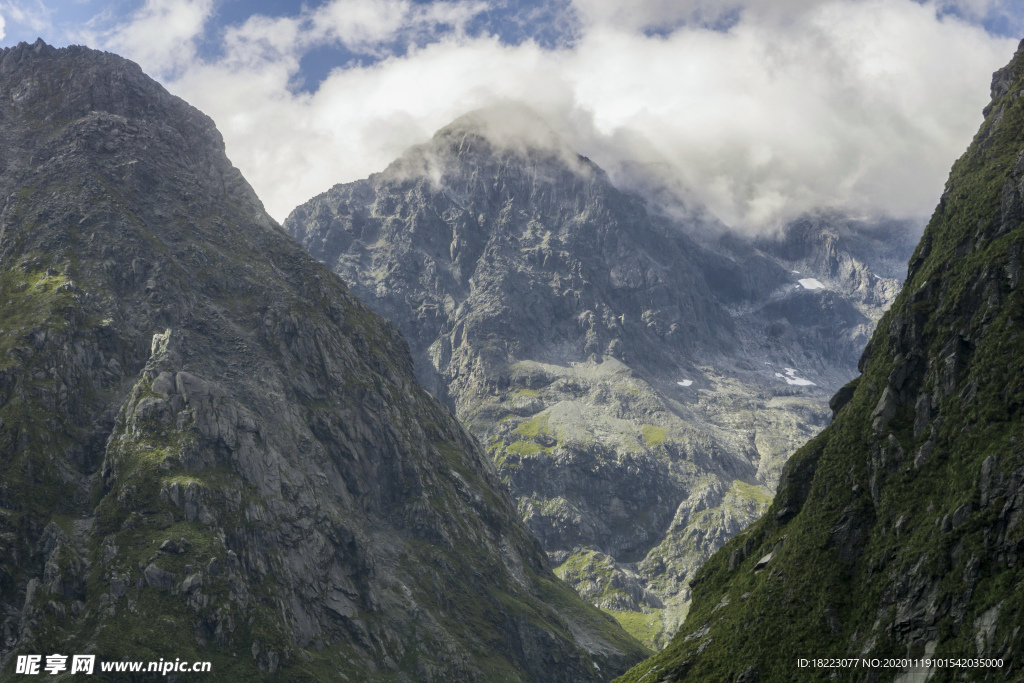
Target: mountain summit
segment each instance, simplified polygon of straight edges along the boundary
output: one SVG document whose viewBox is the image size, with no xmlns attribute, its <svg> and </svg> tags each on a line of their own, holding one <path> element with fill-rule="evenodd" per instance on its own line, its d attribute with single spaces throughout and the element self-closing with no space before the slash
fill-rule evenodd
<svg viewBox="0 0 1024 683">
<path fill-rule="evenodd" d="M 444 407 L 416 384 L 408 348 L 394 327 L 363 306 L 337 277 L 309 256 L 268 217 L 250 187 L 228 160 L 213 122 L 115 55 L 74 47 L 57 50 L 41 42 L 4 49 L 0 55 L 0 596 L 4 611 L 0 663 L 6 680 L 15 654 L 94 653 L 102 660 L 209 659 L 216 680 L 605 680 L 641 658 L 642 647 L 555 578 L 484 454 Z"/>
<path fill-rule="evenodd" d="M 683 223 L 653 211 L 639 194 L 618 190 L 597 164 L 568 150 L 534 115 L 515 109 L 464 116 L 366 180 L 336 186 L 299 207 L 285 221 L 285 228 L 319 259 L 335 270 L 370 307 L 396 323 L 410 342 L 417 375 L 482 441 L 517 500 L 520 514 L 540 539 L 558 573 L 595 604 L 642 628 L 632 631 L 656 645 L 663 624 L 671 633 L 686 610 L 693 571 L 711 552 L 764 511 L 785 458 L 829 421 L 828 397 L 854 375 L 857 356 L 874 322 L 899 287 L 883 260 L 867 247 L 888 237 L 827 216 L 806 219 L 813 230 L 791 230 L 788 242 L 755 243 L 732 235 L 692 236 Z"/>
</svg>

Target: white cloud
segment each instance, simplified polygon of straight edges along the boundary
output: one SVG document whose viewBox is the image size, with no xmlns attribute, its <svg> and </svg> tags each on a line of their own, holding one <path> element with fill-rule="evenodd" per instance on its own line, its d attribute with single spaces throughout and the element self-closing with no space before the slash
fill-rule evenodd
<svg viewBox="0 0 1024 683">
<path fill-rule="evenodd" d="M 165 85 L 213 117 L 225 137 L 229 153 L 276 218 L 335 183 L 355 180 L 382 169 L 408 146 L 420 142 L 464 112 L 508 99 L 534 107 L 578 150 L 613 171 L 622 182 L 638 184 L 637 168 L 666 188 L 677 189 L 702 202 L 729 223 L 758 229 L 812 207 L 834 207 L 861 213 L 927 215 L 935 205 L 951 162 L 963 151 L 979 125 L 992 71 L 1008 61 L 1015 44 L 951 16 L 940 18 L 939 6 L 904 0 L 753 0 L 732 6 L 707 0 L 644 0 L 628 6 L 609 0 L 575 0 L 581 19 L 579 38 L 572 46 L 550 51 L 530 42 L 511 47 L 490 36 L 468 37 L 461 28 L 484 7 L 475 2 L 416 4 L 401 0 L 339 0 L 290 18 L 254 18 L 224 34 L 224 58 L 204 64 L 185 48 L 209 15 L 209 0 L 180 3 L 150 0 L 133 22 L 115 33 L 122 52 L 156 74 L 175 74 Z M 379 54 L 395 41 L 412 45 L 405 54 L 334 70 L 314 93 L 296 92 L 292 86 L 302 54 L 312 46 L 339 41 L 355 51 Z M 174 16 L 178 39 L 152 42 L 139 38 L 160 18 Z M 417 49 L 417 39 L 435 33 L 441 24 L 455 27 L 437 41 Z M 707 23 L 731 17 L 728 31 L 707 30 L 695 18 Z M 1000 0 L 960 0 L 988 13 Z M 662 27 L 661 35 L 646 35 L 650 27 Z"/>
<path fill-rule="evenodd" d="M 147 72 L 155 77 L 172 78 L 196 62 L 195 40 L 201 33 L 213 10 L 213 0 L 146 0 L 143 6 L 131 15 L 127 22 L 101 32 L 85 27 L 75 36 L 88 44 L 101 45 L 107 49 L 129 57 L 140 64 Z"/>
<path fill-rule="evenodd" d="M 613 26 L 624 28 L 662 31 L 686 25 L 693 27 L 725 27 L 742 17 L 747 21 L 792 21 L 800 15 L 823 5 L 830 4 L 832 0 L 634 0 L 628 4 L 616 0 L 572 0 L 572 5 L 583 22 L 590 26 Z M 1019 0 L 933 0 L 929 3 L 941 14 L 951 13 L 978 25 L 985 20 L 1002 19 L 1008 24 L 1011 33 L 1018 33 L 1024 26 L 1024 15 L 1019 6 Z"/>
<path fill-rule="evenodd" d="M 647 28 L 656 29 L 672 28 L 684 25 L 709 27 L 735 21 L 742 12 L 749 16 L 792 14 L 815 4 L 819 4 L 821 0 L 635 0 L 629 3 L 623 3 L 616 0 L 573 0 L 573 5 L 586 25 L 625 28 L 635 30 Z"/>
<path fill-rule="evenodd" d="M 394 40 L 401 34 L 414 35 L 443 25 L 450 26 L 458 33 L 469 19 L 487 8 L 484 2 L 437 2 L 429 4 L 414 4 L 408 0 L 336 0 L 317 9 L 311 16 L 314 31 L 341 42 L 351 49 L 365 53 L 375 53 L 379 44 Z"/>
<path fill-rule="evenodd" d="M 760 224 L 815 206 L 829 205 L 859 211 L 922 215 L 931 212 L 952 161 L 961 153 L 980 123 L 991 71 L 1005 63 L 1014 50 L 1012 41 L 993 39 L 977 28 L 952 19 L 937 21 L 933 8 L 915 4 L 877 1 L 817 3 L 810 11 L 787 17 L 785 21 L 742 21 L 727 33 L 704 30 L 680 30 L 664 40 L 606 28 L 592 30 L 577 49 L 573 63 L 576 98 L 581 107 L 594 112 L 599 131 L 623 140 L 612 153 L 653 163 L 681 182 L 730 224 Z"/>
<path fill-rule="evenodd" d="M 1 5 L 4 15 L 0 20 L 4 18 L 13 25 L 19 25 L 41 35 L 46 32 L 52 27 L 50 18 L 54 11 L 46 6 L 41 0 L 8 0 Z M 7 23 L 0 27 L 5 28 Z"/>
<path fill-rule="evenodd" d="M 316 28 L 325 34 L 336 36 L 338 40 L 351 46 L 367 47 L 392 38 L 403 26 L 409 11 L 408 3 L 400 0 L 385 0 L 378 2 L 371 0 L 336 0 L 318 9 L 313 16 L 313 21 Z"/>
<path fill-rule="evenodd" d="M 222 65 L 236 67 L 242 62 L 254 67 L 260 61 L 283 61 L 297 67 L 300 56 L 312 47 L 337 43 L 358 54 L 377 57 L 387 56 L 394 41 L 414 42 L 418 38 L 429 37 L 443 25 L 456 35 L 461 35 L 466 22 L 487 8 L 483 2 L 445 2 L 426 5 L 414 4 L 406 0 L 335 0 L 314 9 L 304 8 L 299 15 L 291 17 L 270 17 L 254 15 L 241 25 L 226 29 L 224 38 L 226 57 Z"/>
<path fill-rule="evenodd" d="M 339 182 L 364 177 L 382 169 L 408 147 L 427 139 L 433 132 L 463 114 L 502 98 L 521 101 L 530 93 L 529 103 L 546 111 L 553 108 L 568 111 L 571 106 L 571 92 L 558 73 L 547 68 L 552 57 L 533 44 L 508 49 L 493 38 L 470 41 L 444 41 L 368 67 L 335 71 L 314 94 L 289 92 L 288 84 L 293 72 L 280 61 L 259 62 L 237 61 L 231 69 L 218 64 L 194 67 L 172 85 L 174 91 L 212 116 L 226 138 L 229 155 L 255 187 L 272 215 L 280 219 L 301 202 Z"/>
<path fill-rule="evenodd" d="M 3 40 L 6 34 L 5 31 L 5 21 L 3 15 L 4 14 L 0 14 L 0 40 Z"/>
</svg>

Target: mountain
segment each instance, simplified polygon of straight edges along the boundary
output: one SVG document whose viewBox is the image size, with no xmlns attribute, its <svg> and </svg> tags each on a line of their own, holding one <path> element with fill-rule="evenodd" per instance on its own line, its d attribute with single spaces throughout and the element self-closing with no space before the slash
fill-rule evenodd
<svg viewBox="0 0 1024 683">
<path fill-rule="evenodd" d="M 114 55 L 77 47 L 56 50 L 40 41 L 0 52 L 0 601 L 3 613 L 0 678 L 11 680 L 16 654 L 95 653 L 101 659 L 211 661 L 215 680 L 566 681 L 607 680 L 644 656 L 642 646 L 555 577 L 485 454 L 447 409 L 417 385 L 407 344 L 395 328 L 360 303 L 337 277 L 303 251 L 266 213 L 250 187 L 228 160 L 214 122 L 146 77 L 138 66 Z"/>
<path fill-rule="evenodd" d="M 1024 320 L 1021 262 L 1024 229 L 1024 41 L 1008 66 L 995 73 L 984 122 L 966 153 L 955 162 L 938 205 L 910 261 L 906 284 L 868 343 L 861 360 L 862 375 L 835 397 L 836 420 L 789 459 L 769 513 L 711 557 L 694 579 L 694 602 L 686 621 L 665 651 L 631 671 L 623 681 L 726 680 L 730 681 L 819 680 L 1019 680 L 1023 661 L 1021 623 L 1024 607 L 1019 556 L 1024 543 L 1024 359 L 1019 338 Z M 891 659 L 894 667 L 847 670 L 796 667 L 797 657 Z M 940 660 L 934 666 L 912 660 Z"/>
<path fill-rule="evenodd" d="M 361 300 L 396 324 L 409 341 L 418 377 L 483 443 L 559 574 L 591 602 L 611 612 L 654 647 L 680 623 L 689 602 L 688 581 L 704 558 L 764 512 L 786 457 L 829 422 L 828 398 L 855 374 L 857 358 L 877 318 L 899 288 L 887 258 L 900 250 L 891 233 L 907 226 L 865 226 L 835 215 L 810 216 L 780 239 L 756 241 L 715 229 L 697 231 L 634 193 L 618 189 L 599 166 L 573 152 L 534 114 L 505 106 L 464 116 L 368 179 L 339 185 L 293 210 L 285 229 L 345 280 Z"/>
</svg>

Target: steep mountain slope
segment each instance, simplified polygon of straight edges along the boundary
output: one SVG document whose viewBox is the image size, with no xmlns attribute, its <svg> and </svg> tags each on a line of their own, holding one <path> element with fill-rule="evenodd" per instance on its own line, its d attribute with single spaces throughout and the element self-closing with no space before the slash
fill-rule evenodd
<svg viewBox="0 0 1024 683">
<path fill-rule="evenodd" d="M 10 680 L 16 653 L 97 653 L 101 660 L 211 659 L 216 680 L 604 680 L 638 660 L 644 650 L 614 623 L 555 578 L 484 454 L 446 409 L 416 384 L 407 346 L 396 330 L 360 303 L 336 276 L 311 258 L 268 217 L 248 184 L 225 157 L 223 141 L 211 121 L 117 56 L 77 47 L 57 50 L 39 41 L 0 52 L 0 570 L 0 599 L 3 609 L 0 679 Z"/>
<path fill-rule="evenodd" d="M 870 268 L 840 248 L 844 267 L 816 272 L 824 289 L 805 289 L 786 256 L 775 256 L 746 239 L 690 236 L 679 222 L 649 211 L 641 196 L 617 190 L 598 166 L 572 152 L 531 113 L 500 108 L 464 116 L 369 179 L 335 187 L 294 210 L 284 227 L 316 256 L 341 275 L 359 297 L 398 325 L 410 343 L 420 381 L 448 404 L 487 448 L 518 502 L 519 510 L 561 575 L 587 599 L 634 625 L 633 632 L 657 645 L 662 623 L 672 632 L 685 612 L 693 569 L 716 548 L 764 511 L 785 458 L 829 421 L 828 397 L 854 375 L 856 358 L 896 281 L 873 276 L 850 287 L 843 278 Z M 792 264 L 823 251 L 813 239 L 794 239 Z M 816 223 L 844 235 L 862 234 L 832 216 Z"/>
<path fill-rule="evenodd" d="M 1024 360 L 1020 339 L 1024 317 L 1021 265 L 1024 225 L 1024 41 L 1009 66 L 995 73 L 984 123 L 967 152 L 954 164 L 946 188 L 910 263 L 907 283 L 873 336 L 860 362 L 864 374 L 836 397 L 837 419 L 788 462 L 769 513 L 713 556 L 696 576 L 692 611 L 668 648 L 621 679 L 626 681 L 741 680 L 1017 680 L 1021 679 L 1024 596 L 1019 556 L 1024 544 Z M 998 665 L 921 665 L 835 670 L 796 667 L 796 657 L 999 659 Z"/>
</svg>

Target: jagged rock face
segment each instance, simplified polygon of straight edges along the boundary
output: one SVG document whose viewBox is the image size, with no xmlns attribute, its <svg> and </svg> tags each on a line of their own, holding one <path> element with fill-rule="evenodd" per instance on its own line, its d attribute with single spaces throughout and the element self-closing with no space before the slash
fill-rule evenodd
<svg viewBox="0 0 1024 683">
<path fill-rule="evenodd" d="M 898 294 L 906 269 L 906 259 L 915 247 L 921 233 L 910 222 L 891 220 L 861 222 L 849 220 L 837 215 L 822 214 L 797 220 L 789 224 L 783 233 L 775 238 L 761 238 L 756 241 L 758 247 L 800 271 L 836 284 L 841 291 L 851 295 L 851 303 L 869 318 L 878 318 Z"/>
<path fill-rule="evenodd" d="M 40 42 L 0 52 L 0 386 L 0 600 L 4 604 L 0 667 L 18 653 L 97 653 L 101 659 L 211 659 L 217 680 L 604 680 L 640 658 L 641 646 L 554 577 L 485 455 L 445 408 L 416 384 L 407 345 L 393 327 L 363 306 L 335 275 L 311 258 L 269 218 L 243 177 L 229 164 L 214 123 L 117 56 L 75 47 L 56 50 Z"/>
<path fill-rule="evenodd" d="M 615 191 L 601 170 L 587 160 L 529 147 L 525 152 L 499 148 L 478 132 L 472 116 L 440 132 L 434 143 L 412 149 L 385 172 L 367 181 L 334 187 L 322 200 L 297 208 L 285 224 L 313 254 L 368 291 L 385 290 L 373 298 L 382 307 L 390 307 L 416 349 L 428 349 L 434 360 L 422 370 L 442 372 L 435 389 L 450 392 L 455 403 L 509 384 L 509 359 L 604 355 L 647 365 L 674 364 L 672 353 L 685 356 L 685 348 L 728 340 L 732 320 L 711 298 L 692 258 L 697 251 L 683 234 L 670 237 L 650 224 L 640 198 Z M 629 319 L 633 311 L 647 312 L 647 319 Z"/>
<path fill-rule="evenodd" d="M 1020 277 L 1024 224 L 1024 42 L 1009 65 L 995 74 L 983 125 L 966 153 L 955 163 L 938 206 L 912 258 L 905 287 L 876 330 L 861 359 L 862 375 L 833 401 L 837 419 L 788 461 L 769 513 L 710 559 L 696 577 L 692 611 L 668 649 L 631 671 L 623 680 L 820 680 L 822 669 L 797 669 L 795 657 L 938 658 L 996 659 L 1001 664 L 964 668 L 842 670 L 843 680 L 1018 680 L 1024 654 L 1020 555 L 1024 542 L 1024 355 L 1020 351 L 1024 304 Z"/>
<path fill-rule="evenodd" d="M 688 580 L 705 557 L 764 511 L 786 456 L 828 422 L 827 396 L 854 376 L 857 357 L 877 317 L 899 285 L 888 274 L 870 272 L 882 234 L 868 235 L 835 217 L 815 219 L 815 230 L 792 231 L 786 244 L 688 232 L 678 221 L 649 211 L 640 196 L 616 189 L 599 167 L 550 138 L 542 146 L 495 132 L 490 112 L 479 112 L 462 118 L 369 179 L 335 187 L 294 210 L 284 227 L 313 254 L 337 272 L 375 310 L 395 322 L 410 341 L 418 376 L 484 443 L 518 502 L 520 514 L 540 540 L 559 573 L 595 604 L 610 609 L 643 611 L 651 621 L 676 627 L 689 599 Z M 797 283 L 803 277 L 819 277 L 825 290 L 809 290 Z M 595 551 L 611 558 L 592 564 Z M 623 594 L 613 583 L 636 586 Z M 855 242 L 867 258 L 846 248 Z"/>
</svg>

